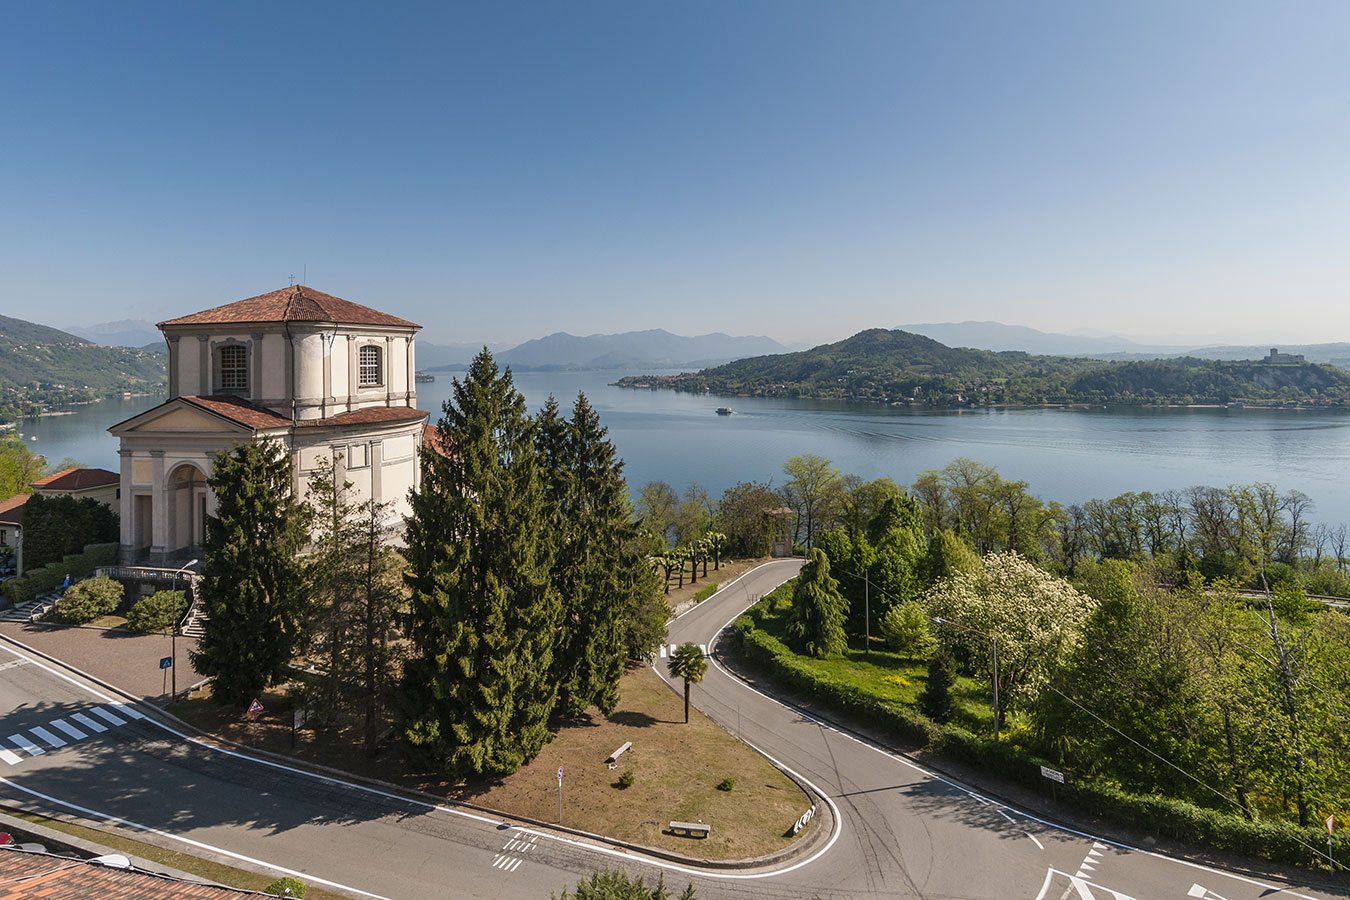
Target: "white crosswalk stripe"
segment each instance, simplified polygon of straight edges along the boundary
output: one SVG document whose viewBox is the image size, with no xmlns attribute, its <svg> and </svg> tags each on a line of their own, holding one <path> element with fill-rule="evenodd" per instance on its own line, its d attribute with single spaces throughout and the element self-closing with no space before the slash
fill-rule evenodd
<svg viewBox="0 0 1350 900">
<path fill-rule="evenodd" d="M 9 736 L 8 740 L 20 749 L 25 751 L 31 756 L 35 756 L 42 755 L 45 751 L 30 741 L 22 734 L 16 734 Z"/>
<path fill-rule="evenodd" d="M 66 741 L 58 737 L 50 731 L 42 727 L 35 727 L 30 729 L 30 733 L 54 748 L 59 748 L 67 745 Z"/>
<path fill-rule="evenodd" d="M 138 720 L 146 719 L 145 715 L 140 712 L 133 707 L 123 703 L 115 703 L 108 704 L 121 713 L 131 719 Z"/>
<path fill-rule="evenodd" d="M 0 748 L 0 759 L 10 765 L 14 765 L 21 762 L 22 758 L 8 749 Z"/>
<path fill-rule="evenodd" d="M 115 726 L 125 724 L 124 720 L 109 710 L 103 707 L 93 707 L 91 711 L 96 715 Z"/>
<path fill-rule="evenodd" d="M 64 720 L 59 718 L 53 720 L 50 724 L 60 730 L 74 740 L 79 740 L 87 737 L 87 734 Z"/>
<path fill-rule="evenodd" d="M 107 731 L 107 727 L 93 719 L 83 713 L 74 713 L 70 717 L 95 733 L 101 733 Z"/>
</svg>

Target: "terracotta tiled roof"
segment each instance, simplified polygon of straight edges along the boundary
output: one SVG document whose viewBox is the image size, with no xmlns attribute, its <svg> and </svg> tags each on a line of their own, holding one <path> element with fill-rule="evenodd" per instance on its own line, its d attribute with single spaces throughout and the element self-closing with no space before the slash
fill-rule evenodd
<svg viewBox="0 0 1350 900">
<path fill-rule="evenodd" d="M 31 498 L 32 494 L 18 494 L 0 502 L 0 524 L 15 526 L 22 526 L 24 505 Z"/>
<path fill-rule="evenodd" d="M 75 491 L 116 484 L 120 482 L 120 474 L 99 468 L 83 468 L 73 467 L 61 471 L 32 483 L 35 490 L 64 491 Z"/>
<path fill-rule="evenodd" d="M 159 326 L 258 323 L 281 322 L 319 322 L 352 325 L 366 325 L 419 328 L 415 323 L 300 285 L 292 286 L 160 323 Z"/>
<path fill-rule="evenodd" d="M 439 428 L 436 424 L 428 424 L 423 427 L 422 441 L 424 445 L 444 457 L 453 458 L 455 454 L 448 444 L 443 438 Z"/>
<path fill-rule="evenodd" d="M 0 896 L 5 900 L 132 900 L 234 900 L 258 894 L 219 886 L 190 883 L 167 877 L 108 867 L 98 863 L 43 854 L 0 848 Z"/>
<path fill-rule="evenodd" d="M 425 411 L 410 407 L 370 407 L 317 420 L 302 420 L 297 422 L 297 426 L 333 426 L 353 424 L 372 424 L 403 421 L 413 421 L 424 418 L 429 414 Z"/>
<path fill-rule="evenodd" d="M 285 427 L 291 424 L 290 419 L 270 410 L 254 406 L 244 399 L 228 395 L 221 396 L 183 396 L 178 399 L 254 430 Z"/>
</svg>

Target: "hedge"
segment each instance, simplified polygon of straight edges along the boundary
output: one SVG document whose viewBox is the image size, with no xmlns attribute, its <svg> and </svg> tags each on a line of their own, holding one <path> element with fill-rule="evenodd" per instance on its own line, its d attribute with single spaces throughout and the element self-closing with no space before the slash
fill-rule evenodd
<svg viewBox="0 0 1350 900">
<path fill-rule="evenodd" d="M 741 658 L 783 686 L 807 694 L 836 713 L 860 721 L 904 742 L 1035 789 L 1044 786 L 1040 770 L 1047 762 L 1007 742 L 996 743 L 958 727 L 933 722 L 905 704 L 883 700 L 853 685 L 839 682 L 804 663 L 778 639 L 757 627 L 763 613 L 761 602 L 734 621 L 731 643 Z M 1107 783 L 1073 777 L 1059 791 L 1058 797 L 1079 809 L 1148 832 L 1183 842 L 1304 867 L 1326 867 L 1327 834 L 1324 829 L 1271 820 L 1254 821 L 1178 799 L 1132 793 Z M 1333 854 L 1337 860 L 1350 859 L 1350 830 L 1341 830 L 1333 838 Z"/>
<path fill-rule="evenodd" d="M 73 578 L 88 577 L 99 567 L 115 565 L 119 544 L 111 543 L 86 545 L 81 554 L 66 555 L 61 562 L 26 572 L 23 576 L 9 580 L 1 586 L 5 599 L 12 605 L 18 605 L 30 601 L 39 595 L 54 590 L 60 586 L 68 573 Z"/>
</svg>

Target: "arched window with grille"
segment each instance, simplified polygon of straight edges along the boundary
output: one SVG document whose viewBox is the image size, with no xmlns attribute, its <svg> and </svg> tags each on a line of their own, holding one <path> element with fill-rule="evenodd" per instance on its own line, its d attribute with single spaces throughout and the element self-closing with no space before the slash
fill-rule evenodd
<svg viewBox="0 0 1350 900">
<path fill-rule="evenodd" d="M 359 386 L 364 387 L 378 386 L 383 384 L 382 361 L 381 349 L 378 345 L 368 344 L 360 347 L 359 354 Z"/>
</svg>

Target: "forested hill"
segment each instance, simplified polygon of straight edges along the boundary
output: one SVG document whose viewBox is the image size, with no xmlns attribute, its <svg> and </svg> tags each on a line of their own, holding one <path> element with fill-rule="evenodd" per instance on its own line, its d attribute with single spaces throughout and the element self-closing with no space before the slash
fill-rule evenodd
<svg viewBox="0 0 1350 900">
<path fill-rule="evenodd" d="M 64 331 L 10 317 L 0 316 L 0 423 L 41 409 L 68 403 L 86 401 L 123 391 L 141 392 L 162 390 L 166 378 L 164 354 L 141 349 L 99 346 Z"/>
<path fill-rule="evenodd" d="M 680 376 L 646 376 L 625 378 L 618 383 L 630 387 L 642 385 L 734 395 L 857 399 L 930 406 L 1061 403 L 1195 403 L 1204 404 L 1242 402 L 1350 405 L 1350 375 L 1329 365 L 1272 366 L 1187 358 L 1133 362 L 1120 362 L 952 348 L 924 336 L 897 330 L 871 329 L 839 342 L 799 352 L 750 358 Z"/>
</svg>

